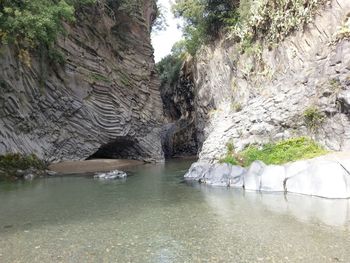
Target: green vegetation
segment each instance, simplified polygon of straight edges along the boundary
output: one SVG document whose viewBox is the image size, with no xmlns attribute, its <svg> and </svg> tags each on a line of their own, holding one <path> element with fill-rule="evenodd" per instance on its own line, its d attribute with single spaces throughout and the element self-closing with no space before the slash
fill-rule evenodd
<svg viewBox="0 0 350 263">
<path fill-rule="evenodd" d="M 229 32 L 232 38 L 241 43 L 241 48 L 243 52 L 248 49 L 254 48 L 254 43 L 265 42 L 271 45 L 275 44 L 282 40 L 295 29 L 302 28 L 305 24 L 310 22 L 318 7 L 326 2 L 326 0 L 281 0 L 277 1 L 265 0 L 226 0 L 222 1 L 212 0 L 176 0 L 172 10 L 176 16 L 184 18 L 185 22 L 184 29 L 187 51 L 193 56 L 202 44 L 217 38 L 220 32 Z"/>
<path fill-rule="evenodd" d="M 63 32 L 62 21 L 66 21 L 71 22 L 75 20 L 74 12 L 76 8 L 82 5 L 91 4 L 95 2 L 95 0 L 62 0 L 58 1 L 52 0 L 3 0 L 0 5 L 0 34 L 2 43 L 14 43 L 23 47 L 35 47 L 39 45 L 50 45 L 55 41 L 58 34 Z"/>
<path fill-rule="evenodd" d="M 128 0 L 0 0 L 0 45 L 9 44 L 14 46 L 20 60 L 30 67 L 30 51 L 37 50 L 46 54 L 51 62 L 62 64 L 64 60 L 64 56 L 54 49 L 57 37 L 64 32 L 63 22 L 73 23 L 76 19 L 76 10 L 94 4 L 99 4 L 111 16 L 115 17 L 114 9 L 135 16 L 140 16 L 141 13 L 142 1 L 138 0 L 126 1 Z M 159 8 L 153 25 L 159 29 L 163 27 L 164 19 Z M 154 1 L 155 6 L 157 1 Z"/>
<path fill-rule="evenodd" d="M 33 154 L 27 155 L 23 155 L 15 153 L 11 154 L 9 154 L 1 156 L 0 157 L 0 169 L 10 170 L 13 169 L 19 169 L 23 170 L 31 168 L 41 169 L 45 169 L 46 168 L 46 164 L 42 161 L 35 155 Z"/>
<path fill-rule="evenodd" d="M 250 165 L 254 161 L 258 160 L 262 161 L 267 164 L 282 164 L 303 159 L 307 159 L 317 157 L 325 154 L 328 152 L 310 138 L 302 137 L 281 141 L 276 143 L 269 143 L 264 145 L 260 147 L 255 145 L 248 146 L 246 149 L 239 153 L 235 153 L 232 149 L 228 147 L 228 151 L 226 156 L 219 162 L 234 164 L 232 165 L 241 165 L 246 167 Z"/>
<path fill-rule="evenodd" d="M 184 18 L 185 23 L 184 28 L 185 44 L 187 52 L 193 56 L 201 45 L 206 42 L 214 39 L 218 36 L 220 29 L 226 26 L 235 24 L 237 21 L 237 17 L 234 4 L 234 1 L 228 0 L 216 1 L 218 0 L 176 0 L 173 9 L 175 16 Z"/>
<path fill-rule="evenodd" d="M 305 110 L 303 115 L 304 119 L 304 122 L 306 126 L 310 131 L 315 132 L 321 127 L 325 119 L 325 117 L 323 113 L 316 107 L 313 106 Z"/>
<path fill-rule="evenodd" d="M 335 36 L 335 40 L 332 42 L 336 43 L 340 41 L 341 40 L 346 39 L 350 39 L 350 17 L 348 17 L 344 23 L 343 23 L 341 27 L 339 27 L 337 32 Z"/>
<path fill-rule="evenodd" d="M 157 63 L 156 67 L 161 80 L 161 86 L 163 86 L 167 84 L 171 86 L 175 84 L 178 80 L 180 75 L 180 71 L 184 60 L 185 58 L 185 50 L 183 44 L 184 42 L 180 41 L 173 46 L 171 54 L 165 57 L 159 62 Z"/>
</svg>

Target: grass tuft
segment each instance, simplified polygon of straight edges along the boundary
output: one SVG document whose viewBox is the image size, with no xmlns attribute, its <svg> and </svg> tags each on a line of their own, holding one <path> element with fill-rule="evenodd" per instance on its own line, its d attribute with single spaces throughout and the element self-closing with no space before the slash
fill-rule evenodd
<svg viewBox="0 0 350 263">
<path fill-rule="evenodd" d="M 290 162 L 304 159 L 308 159 L 320 156 L 328 153 L 329 152 L 311 139 L 306 137 L 300 137 L 281 141 L 276 143 L 269 143 L 264 145 L 260 147 L 255 145 L 249 145 L 246 149 L 239 153 L 233 153 L 228 152 L 224 158 L 219 161 L 225 163 L 229 163 L 233 165 L 241 164 L 246 167 L 250 165 L 254 161 L 258 160 L 262 161 L 267 164 L 282 164 Z"/>
</svg>

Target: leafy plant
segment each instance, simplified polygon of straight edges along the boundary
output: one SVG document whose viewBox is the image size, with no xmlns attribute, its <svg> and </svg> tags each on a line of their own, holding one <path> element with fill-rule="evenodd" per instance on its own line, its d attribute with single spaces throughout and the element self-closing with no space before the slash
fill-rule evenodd
<svg viewBox="0 0 350 263">
<path fill-rule="evenodd" d="M 235 153 L 233 154 L 228 151 L 227 155 L 222 159 L 221 158 L 220 162 L 230 163 L 234 165 L 241 163 L 244 166 L 249 166 L 253 162 L 257 160 L 262 161 L 267 164 L 281 164 L 289 162 L 317 157 L 326 154 L 328 151 L 311 139 L 306 137 L 300 137 L 281 141 L 276 143 L 269 143 L 261 146 L 253 145 L 248 146 L 246 149 L 239 153 Z"/>
<path fill-rule="evenodd" d="M 25 64 L 30 65 L 30 58 L 28 50 L 40 47 L 40 50 L 52 48 L 55 41 L 58 35 L 64 32 L 62 21 L 71 22 L 75 21 L 75 9 L 83 5 L 95 3 L 95 0 L 4 0 L 0 2 L 0 44 L 11 44 L 17 47 L 18 56 Z"/>
<path fill-rule="evenodd" d="M 172 53 L 164 58 L 159 62 L 157 63 L 156 67 L 161 80 L 161 84 L 162 86 L 166 84 L 172 86 L 178 81 L 180 74 L 181 67 L 183 63 L 184 59 L 184 49 L 183 42 L 177 42 L 172 49 Z"/>
<path fill-rule="evenodd" d="M 223 27 L 234 24 L 238 21 L 238 17 L 235 11 L 235 1 L 227 0 L 220 1 L 214 0 L 176 0 L 173 6 L 173 11 L 176 17 L 182 17 L 185 22 L 183 30 L 186 43 L 186 48 L 188 53 L 195 55 L 200 46 L 205 43 L 216 38 Z"/>
<path fill-rule="evenodd" d="M 32 167 L 38 169 L 46 169 L 46 164 L 35 155 L 33 154 L 27 155 L 23 155 L 16 153 L 12 153 L 14 154 L 9 154 L 0 156 L 0 169 L 10 170 L 12 169 L 16 170 L 19 169 L 24 170 L 28 169 Z"/>
<path fill-rule="evenodd" d="M 310 107 L 305 110 L 303 114 L 304 120 L 304 122 L 306 126 L 310 131 L 315 132 L 318 130 L 323 123 L 325 119 L 325 117 L 323 113 L 316 107 Z"/>
</svg>

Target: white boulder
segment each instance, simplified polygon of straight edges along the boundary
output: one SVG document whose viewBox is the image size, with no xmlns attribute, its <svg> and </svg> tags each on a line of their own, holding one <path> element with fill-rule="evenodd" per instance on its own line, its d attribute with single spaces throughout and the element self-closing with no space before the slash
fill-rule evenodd
<svg viewBox="0 0 350 263">
<path fill-rule="evenodd" d="M 103 180 L 110 180 L 119 179 L 123 179 L 127 177 L 127 174 L 125 172 L 117 170 L 115 170 L 110 172 L 104 173 L 99 173 L 94 176 L 94 178 L 95 178 Z"/>
<path fill-rule="evenodd" d="M 289 192 L 316 196 L 328 198 L 350 198 L 350 174 L 339 162 L 327 160 L 320 158 L 310 161 L 309 165 L 304 169 L 300 171 L 295 175 L 291 177 L 286 179 L 286 190 Z"/>
<path fill-rule="evenodd" d="M 260 191 L 279 192 L 283 192 L 285 191 L 284 187 L 284 183 L 286 176 L 286 174 L 285 167 L 280 165 L 269 165 L 264 168 L 261 175 L 260 176 L 261 180 L 261 184 Z"/>
<path fill-rule="evenodd" d="M 263 162 L 259 161 L 254 161 L 250 166 L 247 172 L 244 176 L 244 186 L 245 190 L 247 190 L 260 191 L 261 185 L 261 175 L 263 171 L 266 166 Z"/>
</svg>

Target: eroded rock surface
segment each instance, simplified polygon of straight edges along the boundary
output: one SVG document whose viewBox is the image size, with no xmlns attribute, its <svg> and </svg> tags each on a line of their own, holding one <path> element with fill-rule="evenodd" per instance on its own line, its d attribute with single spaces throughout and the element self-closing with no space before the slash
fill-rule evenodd
<svg viewBox="0 0 350 263">
<path fill-rule="evenodd" d="M 131 17 L 116 10 L 113 16 L 98 7 L 86 8 L 80 11 L 76 22 L 72 25 L 66 25 L 67 36 L 60 38 L 58 42 L 59 50 L 65 54 L 66 62 L 63 67 L 50 61 L 44 49 L 31 54 L 31 66 L 29 67 L 20 61 L 13 48 L 3 46 L 0 62 L 0 155 L 8 152 L 33 153 L 48 161 L 79 160 L 87 158 L 95 153 L 97 157 L 127 158 L 151 161 L 159 161 L 163 159 L 160 137 L 162 121 L 162 104 L 159 92 L 159 82 L 154 66 L 153 51 L 150 41 L 150 27 L 155 14 L 154 1 L 145 0 L 138 16 Z"/>
</svg>

